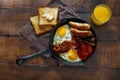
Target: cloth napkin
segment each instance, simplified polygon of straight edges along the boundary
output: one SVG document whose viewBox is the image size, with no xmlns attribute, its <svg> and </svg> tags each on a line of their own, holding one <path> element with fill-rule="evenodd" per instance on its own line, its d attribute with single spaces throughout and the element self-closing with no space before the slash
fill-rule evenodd
<svg viewBox="0 0 120 80">
<path fill-rule="evenodd" d="M 33 29 L 31 22 L 29 21 L 24 27 L 23 25 L 23 29 L 22 27 L 20 34 L 21 33 L 23 37 L 24 35 L 24 39 L 25 38 L 31 43 L 31 47 L 37 50 L 41 50 L 47 48 L 47 47 L 49 43 L 48 44 L 49 40 L 50 32 L 44 34 L 39 36 L 36 36 Z M 45 6 L 58 6 L 59 8 L 59 18 L 58 16 L 59 20 L 60 20 L 64 18 L 75 18 L 75 17 L 79 18 L 77 14 L 75 13 L 73 9 L 67 7 L 67 6 L 64 1 L 60 0 L 52 0 L 48 3 L 49 4 Z"/>
</svg>

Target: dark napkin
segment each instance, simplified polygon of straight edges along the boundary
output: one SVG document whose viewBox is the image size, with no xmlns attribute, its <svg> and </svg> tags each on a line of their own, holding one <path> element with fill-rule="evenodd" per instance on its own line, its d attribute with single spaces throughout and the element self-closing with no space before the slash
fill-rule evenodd
<svg viewBox="0 0 120 80">
<path fill-rule="evenodd" d="M 42 35 L 38 36 L 35 35 L 31 22 L 30 21 L 24 26 L 22 27 L 24 28 L 22 28 L 20 33 L 33 45 L 31 47 L 37 50 L 41 50 L 47 48 L 47 47 L 49 43 L 48 44 L 49 40 L 49 37 L 50 33 L 46 33 Z M 64 18 L 75 18 L 75 17 L 79 18 L 78 15 L 74 12 L 75 11 L 71 9 L 73 8 L 68 8 L 66 4 L 61 0 L 52 0 L 48 3 L 49 4 L 45 6 L 58 6 L 59 8 L 59 19 L 58 17 L 59 21 Z"/>
</svg>

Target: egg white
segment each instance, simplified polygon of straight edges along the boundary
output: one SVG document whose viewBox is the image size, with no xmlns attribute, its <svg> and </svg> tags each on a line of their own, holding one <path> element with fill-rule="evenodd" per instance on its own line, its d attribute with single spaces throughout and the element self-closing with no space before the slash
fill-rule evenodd
<svg viewBox="0 0 120 80">
<path fill-rule="evenodd" d="M 56 32 L 55 34 L 53 42 L 53 45 L 57 45 L 61 43 L 63 43 L 61 42 L 68 40 L 66 41 L 70 41 L 72 38 L 70 31 L 70 27 L 68 25 L 64 25 L 64 26 L 66 29 L 66 33 L 64 37 L 60 37 Z"/>
<path fill-rule="evenodd" d="M 74 60 L 70 60 L 68 57 L 68 53 L 66 52 L 62 53 L 61 52 L 59 56 L 65 60 L 69 61 L 70 62 L 77 62 L 82 60 L 77 56 L 78 57 Z"/>
</svg>

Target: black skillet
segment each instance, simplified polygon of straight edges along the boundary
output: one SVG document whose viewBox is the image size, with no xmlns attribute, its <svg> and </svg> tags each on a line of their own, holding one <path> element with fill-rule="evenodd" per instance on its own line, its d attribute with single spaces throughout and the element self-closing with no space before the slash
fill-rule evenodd
<svg viewBox="0 0 120 80">
<path fill-rule="evenodd" d="M 70 20 L 71 21 L 82 23 L 89 23 L 84 20 L 76 18 L 69 18 L 65 19 L 67 18 L 63 19 L 59 22 L 58 23 L 56 26 L 55 25 L 50 35 L 49 41 L 49 45 L 48 48 L 45 49 L 37 52 L 33 54 L 26 56 L 16 59 L 16 64 L 20 65 L 22 63 L 33 58 L 44 54 L 49 53 L 57 60 L 61 62 L 66 65 L 69 65 L 74 66 L 75 64 L 75 66 L 79 65 L 83 65 L 83 63 L 87 60 L 84 60 L 76 62 L 70 62 L 63 59 L 58 55 L 54 53 L 53 46 L 53 39 L 57 29 L 59 28 L 57 27 L 63 26 L 61 25 L 68 24 Z M 96 47 L 96 36 L 92 26 L 91 27 L 90 29 L 94 35 L 95 39 L 95 46 L 93 48 L 93 52 L 91 53 L 93 53 Z"/>
</svg>

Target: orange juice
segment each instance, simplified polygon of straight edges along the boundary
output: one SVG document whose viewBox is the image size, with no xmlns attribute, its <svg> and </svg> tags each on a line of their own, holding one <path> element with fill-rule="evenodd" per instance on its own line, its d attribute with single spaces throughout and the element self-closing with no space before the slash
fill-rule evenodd
<svg viewBox="0 0 120 80">
<path fill-rule="evenodd" d="M 111 17 L 112 13 L 110 8 L 106 5 L 105 4 L 101 4 L 97 6 L 96 6 L 92 14 L 92 22 L 97 25 L 102 25 L 108 21 Z"/>
</svg>

